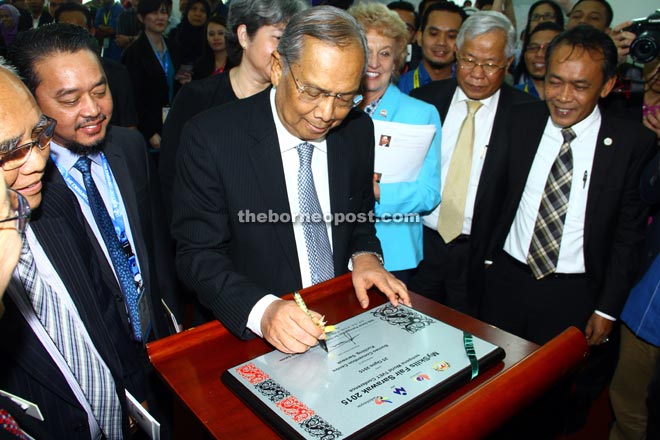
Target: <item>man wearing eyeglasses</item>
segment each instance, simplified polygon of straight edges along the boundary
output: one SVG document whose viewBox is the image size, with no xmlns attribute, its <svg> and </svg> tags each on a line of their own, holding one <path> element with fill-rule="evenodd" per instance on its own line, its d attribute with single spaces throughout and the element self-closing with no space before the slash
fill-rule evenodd
<svg viewBox="0 0 660 440">
<path fill-rule="evenodd" d="M 456 78 L 432 83 L 412 92 L 411 96 L 434 104 L 438 110 L 442 121 L 441 203 L 432 213 L 424 217 L 424 258 L 409 286 L 414 291 L 475 317 L 477 311 L 475 298 L 469 297 L 468 292 L 473 290 L 472 284 L 481 281 L 470 273 L 469 261 L 476 261 L 483 255 L 488 237 L 484 235 L 488 210 L 491 206 L 492 175 L 499 165 L 497 156 L 491 148 L 495 139 L 503 135 L 503 124 L 510 109 L 517 104 L 534 100 L 526 94 L 504 84 L 504 77 L 513 58 L 516 36 L 514 27 L 505 16 L 497 12 L 481 11 L 470 16 L 463 24 L 457 37 L 457 63 Z"/>
<path fill-rule="evenodd" d="M 131 375 L 136 384 L 145 379 L 139 372 L 139 357 L 126 348 L 130 343 L 116 314 L 107 313 L 113 306 L 110 294 L 102 283 L 99 266 L 85 233 L 75 200 L 67 190 L 55 187 L 41 188 L 55 121 L 42 115 L 32 96 L 15 74 L 6 69 L 0 59 L 0 168 L 3 181 L 10 187 L 11 211 L 2 220 L 0 234 L 6 234 L 5 227 L 10 226 L 21 234 L 20 258 L 4 297 L 6 310 L 0 322 L 0 358 L 0 404 L 14 416 L 23 430 L 35 438 L 95 438 L 103 434 L 109 439 L 129 435 L 124 379 Z M 25 227 L 31 214 L 34 221 Z"/>
<path fill-rule="evenodd" d="M 395 304 L 411 304 L 405 287 L 381 266 L 381 247 L 375 235 L 374 220 L 368 218 L 374 207 L 373 183 L 374 138 L 372 121 L 363 113 L 354 109 L 365 68 L 366 40 L 357 22 L 347 12 L 322 5 L 294 15 L 284 32 L 274 56 L 271 77 L 274 88 L 201 114 L 189 122 L 183 132 L 174 194 L 172 231 L 177 243 L 177 269 L 184 282 L 197 293 L 200 300 L 233 334 L 245 339 L 260 335 L 283 353 L 305 352 L 324 334 L 292 301 L 282 301 L 277 297 L 347 272 L 352 259 L 353 279 L 358 299 L 364 308 L 368 307 L 367 288 L 376 286 Z"/>
</svg>

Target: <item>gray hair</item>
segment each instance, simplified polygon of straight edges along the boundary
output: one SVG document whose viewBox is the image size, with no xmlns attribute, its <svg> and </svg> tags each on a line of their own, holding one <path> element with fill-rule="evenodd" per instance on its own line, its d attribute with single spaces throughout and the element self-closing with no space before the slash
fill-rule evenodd
<svg viewBox="0 0 660 440">
<path fill-rule="evenodd" d="M 368 57 L 368 47 L 364 31 L 355 18 L 343 10 L 330 6 L 317 6 L 292 16 L 280 40 L 278 51 L 285 60 L 284 71 L 288 72 L 289 64 L 298 62 L 302 52 L 304 37 L 311 37 L 336 47 L 345 47 L 353 45 L 357 45 L 362 48 L 364 56 L 363 76 L 365 74 Z"/>
<path fill-rule="evenodd" d="M 17 69 L 4 58 L 0 55 L 0 69 L 2 69 L 6 70 L 20 79 Z"/>
<path fill-rule="evenodd" d="M 508 59 L 514 55 L 516 44 L 516 31 L 510 20 L 506 16 L 499 12 L 493 11 L 480 11 L 469 16 L 467 20 L 462 24 L 456 40 L 457 49 L 460 50 L 466 40 L 471 40 L 479 36 L 498 29 L 504 32 L 506 36 L 505 57 Z"/>
<path fill-rule="evenodd" d="M 309 8 L 309 4 L 303 0 L 233 0 L 230 4 L 227 19 L 227 24 L 225 32 L 225 39 L 227 48 L 228 56 L 233 65 L 239 65 L 242 59 L 242 49 L 238 40 L 237 30 L 240 25 L 245 25 L 248 36 L 252 38 L 261 27 L 281 24 L 286 25 L 291 17 L 298 12 L 302 11 Z"/>
</svg>

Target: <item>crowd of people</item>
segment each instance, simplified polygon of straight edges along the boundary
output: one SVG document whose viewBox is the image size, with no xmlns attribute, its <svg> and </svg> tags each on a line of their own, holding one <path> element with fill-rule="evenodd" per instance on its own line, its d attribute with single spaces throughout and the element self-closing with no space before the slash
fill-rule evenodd
<svg viewBox="0 0 660 440">
<path fill-rule="evenodd" d="M 172 438 L 172 397 L 148 361 L 144 344 L 215 318 L 240 340 L 260 337 L 283 353 L 303 353 L 324 338 L 319 310 L 308 315 L 283 295 L 350 272 L 358 302 L 368 309 L 370 288 L 375 287 L 394 305 L 414 306 L 408 289 L 538 344 L 545 344 L 571 325 L 582 330 L 591 352 L 583 368 L 496 433 L 500 438 L 550 438 L 582 428 L 592 402 L 607 386 L 615 418 L 610 439 L 658 438 L 660 388 L 660 235 L 656 219 L 660 201 L 660 55 L 641 66 L 629 54 L 635 35 L 628 20 L 616 25 L 607 0 L 539 0 L 530 6 L 524 26 L 517 26 L 512 0 L 468 1 L 423 0 L 417 7 L 407 2 L 326 2 L 314 6 L 303 0 L 180 1 L 181 21 L 173 20 L 171 0 L 140 0 L 136 2 L 8 0 L 0 6 L 0 330 L 0 438 L 128 438 L 141 435 L 132 415 L 139 404 L 158 420 L 162 438 Z"/>
</svg>

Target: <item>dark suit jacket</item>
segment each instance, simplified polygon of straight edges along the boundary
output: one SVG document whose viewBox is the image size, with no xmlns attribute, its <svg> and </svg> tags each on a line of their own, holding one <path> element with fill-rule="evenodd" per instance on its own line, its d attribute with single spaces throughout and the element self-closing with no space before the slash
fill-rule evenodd
<svg viewBox="0 0 660 440">
<path fill-rule="evenodd" d="M 144 380 L 144 376 L 130 378 L 130 369 L 140 369 L 136 352 L 126 348 L 130 342 L 112 310 L 111 299 L 102 281 L 96 258 L 86 238 L 77 204 L 68 188 L 45 187 L 43 201 L 31 220 L 31 227 L 67 289 L 95 346 L 110 369 L 114 378 L 118 397 L 125 408 L 124 388 L 131 388 L 126 381 L 137 382 Z M 38 438 L 69 439 L 90 439 L 86 412 L 80 405 L 59 370 L 14 303 L 9 295 L 5 295 L 6 312 L 0 321 L 0 350 L 2 358 L 0 365 L 0 388 L 38 405 L 45 419 L 43 423 L 11 407 L 10 411 L 24 429 Z M 128 432 L 127 420 L 124 416 L 124 437 Z"/>
<path fill-rule="evenodd" d="M 300 288 L 302 284 L 293 230 L 290 222 L 241 222 L 240 212 L 263 213 L 290 213 L 280 149 L 269 100 L 270 88 L 256 95 L 208 110 L 191 120 L 184 129 L 174 191 L 172 232 L 177 244 L 177 267 L 180 278 L 197 293 L 202 304 L 211 309 L 216 317 L 233 333 L 245 339 L 252 334 L 246 327 L 248 315 L 255 303 L 266 294 L 282 295 Z M 374 208 L 373 179 L 373 122 L 364 112 L 356 110 L 350 112 L 341 125 L 327 135 L 329 188 L 332 213 L 369 213 Z M 350 256 L 357 251 L 381 251 L 372 222 L 332 224 L 332 239 L 335 275 L 345 273 Z"/>
<path fill-rule="evenodd" d="M 589 186 L 585 218 L 584 243 L 584 256 L 588 286 L 594 301 L 594 308 L 617 318 L 626 299 L 638 270 L 640 247 L 644 239 L 644 228 L 647 210 L 640 198 L 639 185 L 641 173 L 655 151 L 655 136 L 640 124 L 610 116 L 604 111 L 598 136 Z M 503 175 L 504 186 L 497 197 L 497 203 L 502 205 L 502 211 L 493 234 L 488 259 L 493 260 L 502 249 L 518 208 L 528 176 L 549 116 L 548 108 L 543 101 L 514 108 L 508 127 L 509 139 Z"/>
<path fill-rule="evenodd" d="M 138 259 L 146 291 L 151 295 L 154 336 L 158 339 L 170 334 L 168 323 L 161 301 L 162 297 L 180 319 L 179 300 L 175 287 L 175 278 L 173 260 L 169 246 L 169 236 L 163 220 L 156 177 L 152 166 L 148 159 L 144 141 L 137 131 L 109 125 L 104 152 L 116 181 L 125 206 L 135 245 L 134 251 Z M 121 316 L 126 334 L 131 334 L 128 318 L 121 291 L 111 268 L 93 232 L 85 222 L 89 239 L 101 264 L 101 269 L 105 282 L 111 289 L 116 300 L 116 310 Z M 49 162 L 44 181 L 67 185 L 53 163 Z"/>
<path fill-rule="evenodd" d="M 228 69 L 223 74 L 217 75 L 198 81 L 193 81 L 183 86 L 177 95 L 163 127 L 159 161 L 158 165 L 161 185 L 161 191 L 167 219 L 169 225 L 172 215 L 172 192 L 176 170 L 177 158 L 181 134 L 185 123 L 203 111 L 238 99 L 231 86 Z"/>
<path fill-rule="evenodd" d="M 492 220 L 500 208 L 496 202 L 498 191 L 497 181 L 496 177 L 503 164 L 504 157 L 501 153 L 501 146 L 507 144 L 506 122 L 513 107 L 520 104 L 538 101 L 533 97 L 506 84 L 502 84 L 496 113 L 486 155 L 477 190 L 471 228 L 470 247 L 470 265 L 468 269 L 468 293 L 470 302 L 478 307 L 478 296 L 475 292 L 480 292 L 483 287 L 483 262 L 490 236 Z M 458 85 L 455 79 L 436 81 L 412 91 L 410 95 L 435 105 L 440 115 L 441 121 L 445 120 L 454 94 Z"/>
<path fill-rule="evenodd" d="M 135 99 L 135 104 L 138 116 L 138 128 L 147 141 L 156 133 L 161 134 L 162 128 L 162 108 L 170 106 L 169 92 L 166 76 L 155 54 L 152 49 L 146 34 L 141 33 L 134 43 L 125 50 L 122 56 L 122 62 L 128 70 L 130 77 Z M 178 61 L 173 51 L 169 51 L 175 73 L 179 66 Z M 178 81 L 174 80 L 175 93 L 178 89 Z"/>
<path fill-rule="evenodd" d="M 133 89 L 128 71 L 125 66 L 118 62 L 109 58 L 101 58 L 101 62 L 111 91 L 113 102 L 113 112 L 110 124 L 125 127 L 138 127 L 138 118 L 135 106 Z"/>
</svg>

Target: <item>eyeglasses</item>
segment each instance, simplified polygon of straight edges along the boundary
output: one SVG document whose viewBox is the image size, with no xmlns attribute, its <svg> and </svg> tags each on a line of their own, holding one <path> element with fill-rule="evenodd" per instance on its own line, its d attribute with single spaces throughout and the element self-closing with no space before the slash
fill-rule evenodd
<svg viewBox="0 0 660 440">
<path fill-rule="evenodd" d="M 41 150 L 45 150 L 49 145 L 54 133 L 56 121 L 48 116 L 42 115 L 42 117 L 33 130 L 31 136 L 32 140 L 22 145 L 16 147 L 4 154 L 0 155 L 0 164 L 3 170 L 10 171 L 19 168 L 27 162 L 34 146 L 36 146 Z"/>
<path fill-rule="evenodd" d="M 316 87 L 304 85 L 302 86 L 298 83 L 289 65 L 289 70 L 299 94 L 300 99 L 305 102 L 318 103 L 319 99 L 330 97 L 335 98 L 337 107 L 344 109 L 349 109 L 355 107 L 362 101 L 363 97 L 357 92 L 345 93 L 331 93 Z"/>
<path fill-rule="evenodd" d="M 10 210 L 9 214 L 10 216 L 4 219 L 0 219 L 0 223 L 10 222 L 14 222 L 13 227 L 21 234 L 24 232 L 31 214 L 29 204 L 25 197 L 18 192 L 12 189 L 7 189 L 7 197 L 10 203 Z"/>
<path fill-rule="evenodd" d="M 540 14 L 532 14 L 530 17 L 530 21 L 541 21 L 539 20 L 547 21 L 553 20 L 557 19 L 555 13 L 551 12 L 546 12 L 548 13 Z"/>
<path fill-rule="evenodd" d="M 527 46 L 525 50 L 526 52 L 530 52 L 537 53 L 540 51 L 547 49 L 548 45 L 549 44 L 540 44 L 532 43 Z"/>
<path fill-rule="evenodd" d="M 485 74 L 490 76 L 495 74 L 501 70 L 502 70 L 507 66 L 500 66 L 493 63 L 478 63 L 475 59 L 462 57 L 457 56 L 457 63 L 460 68 L 468 72 L 473 71 L 477 66 L 481 67 Z"/>
</svg>

